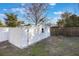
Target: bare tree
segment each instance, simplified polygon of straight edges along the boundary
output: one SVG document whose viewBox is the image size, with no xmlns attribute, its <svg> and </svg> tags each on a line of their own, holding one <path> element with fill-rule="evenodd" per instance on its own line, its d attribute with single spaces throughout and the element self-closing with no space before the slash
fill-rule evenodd
<svg viewBox="0 0 79 59">
<path fill-rule="evenodd" d="M 43 3 L 45 4 L 41 3 L 34 3 L 30 4 L 30 5 L 27 9 L 26 7 L 27 18 L 30 22 L 31 21 L 36 25 L 37 25 L 45 21 L 46 20 L 46 16 L 47 12 L 46 13 L 47 7 L 48 4 Z"/>
</svg>

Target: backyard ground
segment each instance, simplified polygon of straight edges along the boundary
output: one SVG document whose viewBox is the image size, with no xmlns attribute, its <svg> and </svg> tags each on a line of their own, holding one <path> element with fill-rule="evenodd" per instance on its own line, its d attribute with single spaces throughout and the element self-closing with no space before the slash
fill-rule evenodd
<svg viewBox="0 0 79 59">
<path fill-rule="evenodd" d="M 9 43 L 7 42 L 9 41 L 6 41 L 2 43 L 0 43 L 0 55 L 3 56 L 3 55 L 6 56 L 11 56 L 9 55 L 14 56 L 68 56 L 72 55 L 76 56 L 74 55 L 79 56 L 79 37 L 70 37 L 56 36 L 52 36 L 39 42 L 35 44 L 28 47 L 29 48 L 20 49 L 14 46 Z"/>
</svg>

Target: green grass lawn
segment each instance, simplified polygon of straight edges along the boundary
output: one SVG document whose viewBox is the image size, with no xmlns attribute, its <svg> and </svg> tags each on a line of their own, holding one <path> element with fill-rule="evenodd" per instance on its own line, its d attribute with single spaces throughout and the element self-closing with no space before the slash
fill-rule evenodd
<svg viewBox="0 0 79 59">
<path fill-rule="evenodd" d="M 7 42 L 0 43 L 0 55 L 3 56 L 49 56 L 47 55 L 52 56 L 50 55 L 57 56 L 68 56 L 72 55 L 70 56 L 75 55 L 79 56 L 79 37 L 70 37 L 56 36 L 52 36 L 48 38 L 39 42 L 28 47 L 23 49 L 20 49 L 14 46 Z"/>
</svg>

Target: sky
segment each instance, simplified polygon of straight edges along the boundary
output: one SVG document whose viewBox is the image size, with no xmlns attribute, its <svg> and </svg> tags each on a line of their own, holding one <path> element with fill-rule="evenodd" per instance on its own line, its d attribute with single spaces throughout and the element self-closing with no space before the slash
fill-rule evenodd
<svg viewBox="0 0 79 59">
<path fill-rule="evenodd" d="M 60 17 L 60 13 L 61 15 L 62 13 L 68 11 L 66 12 L 70 12 L 78 15 L 79 13 L 78 8 L 78 4 L 76 3 L 50 3 L 52 4 L 48 4 L 48 11 L 47 9 L 48 14 L 47 12 L 47 16 L 49 20 L 49 22 L 50 22 L 54 24 L 57 22 Z M 4 17 L 5 18 L 7 17 L 3 14 L 7 13 L 11 13 L 18 14 L 18 18 L 19 20 L 23 20 L 23 21 L 27 22 L 26 18 L 24 16 L 25 12 L 23 11 L 25 10 L 24 7 L 25 4 L 23 3 L 0 3 L 0 20 L 4 21 Z M 29 4 L 26 5 L 27 7 L 28 5 Z"/>
</svg>

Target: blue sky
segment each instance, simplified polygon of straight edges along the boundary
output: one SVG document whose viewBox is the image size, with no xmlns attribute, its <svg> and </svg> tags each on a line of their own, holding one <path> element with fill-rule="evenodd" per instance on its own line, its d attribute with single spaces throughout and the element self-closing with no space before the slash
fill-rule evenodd
<svg viewBox="0 0 79 59">
<path fill-rule="evenodd" d="M 47 16 L 50 20 L 50 22 L 55 23 L 58 19 L 59 17 L 60 19 L 60 14 L 66 11 L 71 12 L 77 14 L 79 13 L 78 10 L 78 4 L 76 3 L 56 3 L 58 4 L 54 3 L 50 3 L 52 4 L 49 4 L 48 8 L 47 12 L 48 10 Z M 11 13 L 18 14 L 18 19 L 21 20 L 26 21 L 27 22 L 23 15 L 24 14 L 25 14 L 23 6 L 26 4 L 22 3 L 3 3 L 1 4 L 0 2 L 0 20 L 4 21 L 2 20 L 5 20 L 3 18 L 7 17 L 3 14 L 6 13 Z M 27 4 L 27 6 L 28 6 L 28 5 Z"/>
</svg>

